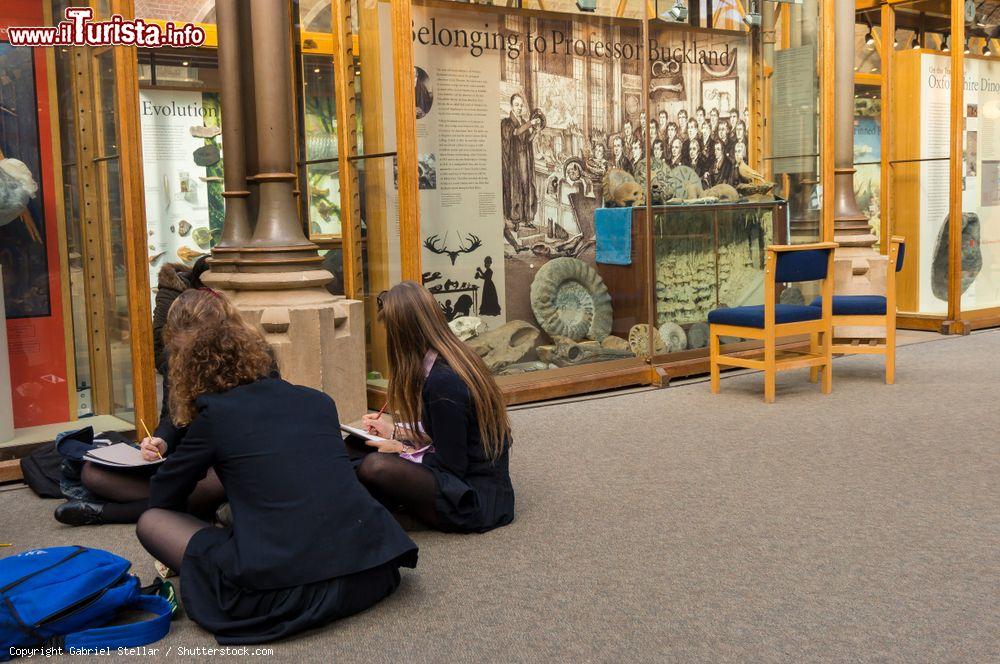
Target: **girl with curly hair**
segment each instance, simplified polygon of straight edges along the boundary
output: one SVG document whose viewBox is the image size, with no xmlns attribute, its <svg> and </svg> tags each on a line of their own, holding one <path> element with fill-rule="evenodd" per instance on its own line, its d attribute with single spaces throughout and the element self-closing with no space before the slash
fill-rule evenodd
<svg viewBox="0 0 1000 664">
<path fill-rule="evenodd" d="M 416 565 L 417 548 L 390 514 L 358 482 L 341 437 L 337 408 L 329 395 L 270 376 L 272 358 L 262 332 L 245 321 L 221 295 L 204 289 L 182 292 L 170 309 L 164 333 L 170 357 L 170 413 L 176 424 L 187 427 L 187 433 L 174 450 L 168 452 L 150 487 L 149 509 L 140 517 L 136 532 L 141 543 L 157 559 L 182 574 L 181 594 L 187 614 L 224 644 L 263 643 L 364 610 L 395 591 L 400 581 L 398 567 Z M 231 507 L 232 526 L 217 528 L 184 511 L 188 494 L 212 468 L 218 474 Z M 147 458 L 156 458 L 151 445 L 144 445 Z"/>
</svg>

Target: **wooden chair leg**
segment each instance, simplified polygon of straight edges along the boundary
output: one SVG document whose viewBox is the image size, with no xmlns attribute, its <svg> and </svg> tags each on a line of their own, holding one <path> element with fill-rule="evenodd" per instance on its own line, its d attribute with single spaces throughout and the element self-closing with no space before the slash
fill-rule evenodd
<svg viewBox="0 0 1000 664">
<path fill-rule="evenodd" d="M 819 333 L 812 333 L 810 336 L 810 354 L 818 354 L 819 348 Z M 817 383 L 819 376 L 819 367 L 814 366 L 810 368 L 810 382 Z"/>
<path fill-rule="evenodd" d="M 829 329 L 823 333 L 823 352 L 825 356 L 825 362 L 822 372 L 822 381 L 821 390 L 823 394 L 830 394 L 832 390 L 832 356 L 833 334 L 832 329 Z"/>
<path fill-rule="evenodd" d="M 887 325 L 886 332 L 885 367 L 885 381 L 887 385 L 894 385 L 896 344 L 896 334 L 895 325 Z"/>
<path fill-rule="evenodd" d="M 710 326 L 710 337 L 709 341 L 710 351 L 710 356 L 711 394 L 718 394 L 720 390 L 720 371 L 718 361 L 720 350 L 720 343 L 719 336 Z"/>
<path fill-rule="evenodd" d="M 764 355 L 765 403 L 772 403 L 775 401 L 776 383 L 776 340 L 773 333 L 764 338 Z"/>
</svg>

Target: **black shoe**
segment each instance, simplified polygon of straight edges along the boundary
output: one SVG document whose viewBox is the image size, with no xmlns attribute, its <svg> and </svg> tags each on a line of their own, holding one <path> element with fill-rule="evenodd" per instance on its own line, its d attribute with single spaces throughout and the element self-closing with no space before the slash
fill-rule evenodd
<svg viewBox="0 0 1000 664">
<path fill-rule="evenodd" d="M 61 523 L 72 526 L 93 525 L 103 524 L 103 503 L 75 500 L 70 500 L 59 506 L 54 513 L 54 518 Z"/>
</svg>

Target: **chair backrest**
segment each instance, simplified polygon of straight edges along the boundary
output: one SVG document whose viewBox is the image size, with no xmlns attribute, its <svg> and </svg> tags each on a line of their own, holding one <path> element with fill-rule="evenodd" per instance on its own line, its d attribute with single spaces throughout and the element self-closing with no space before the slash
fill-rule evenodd
<svg viewBox="0 0 1000 664">
<path fill-rule="evenodd" d="M 887 269 L 886 287 L 887 311 L 890 315 L 895 315 L 896 289 L 896 274 L 902 270 L 905 254 L 905 238 L 901 236 L 891 236 L 888 253 L 889 265 Z"/>
<path fill-rule="evenodd" d="M 780 283 L 822 280 L 821 293 L 823 301 L 823 318 L 828 319 L 832 314 L 834 250 L 839 246 L 834 242 L 818 242 L 809 244 L 795 245 L 772 245 L 767 248 L 767 260 L 765 268 L 765 319 L 773 322 L 776 302 L 776 285 Z"/>
<path fill-rule="evenodd" d="M 782 250 L 777 247 L 773 247 L 776 252 L 776 261 L 773 281 L 781 283 L 821 280 L 826 278 L 829 270 L 829 257 L 835 247 L 822 247 L 816 248 L 816 245 L 802 245 L 802 249 L 796 248 Z"/>
<path fill-rule="evenodd" d="M 901 236 L 893 236 L 890 241 L 890 252 L 892 251 L 892 247 L 895 245 L 898 249 L 896 256 L 895 272 L 900 272 L 902 269 L 904 261 L 906 244 L 905 243 L 905 238 Z"/>
</svg>

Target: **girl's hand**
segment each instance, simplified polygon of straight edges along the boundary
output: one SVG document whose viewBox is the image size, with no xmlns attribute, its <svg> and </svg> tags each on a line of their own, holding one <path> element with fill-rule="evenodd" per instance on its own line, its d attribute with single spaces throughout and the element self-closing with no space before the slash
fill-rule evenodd
<svg viewBox="0 0 1000 664">
<path fill-rule="evenodd" d="M 370 413 L 363 416 L 362 420 L 363 426 L 367 431 L 372 432 L 384 438 L 390 438 L 393 431 L 393 425 L 384 420 L 379 419 L 377 414 Z"/>
<path fill-rule="evenodd" d="M 375 440 L 366 440 L 366 445 L 376 448 L 379 453 L 393 454 L 397 454 L 404 451 L 406 448 L 403 443 L 393 440 L 377 439 Z"/>
<path fill-rule="evenodd" d="M 154 437 L 145 437 L 140 444 L 140 449 L 142 457 L 145 461 L 155 461 L 166 455 L 167 449 L 167 444 L 162 438 Z"/>
</svg>

